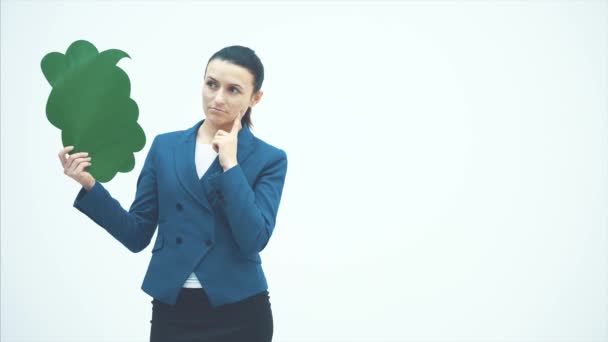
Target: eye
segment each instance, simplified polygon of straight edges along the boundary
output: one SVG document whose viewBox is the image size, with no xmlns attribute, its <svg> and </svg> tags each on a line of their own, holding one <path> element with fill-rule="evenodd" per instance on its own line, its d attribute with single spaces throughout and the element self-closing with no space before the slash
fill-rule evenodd
<svg viewBox="0 0 608 342">
<path fill-rule="evenodd" d="M 209 86 L 211 89 L 213 85 L 214 85 L 216 84 L 212 81 L 208 81 L 206 82 L 207 86 Z"/>
<path fill-rule="evenodd" d="M 231 91 L 233 91 L 233 93 L 238 93 L 241 92 L 237 89 L 239 88 L 233 87 L 232 86 Z"/>
</svg>

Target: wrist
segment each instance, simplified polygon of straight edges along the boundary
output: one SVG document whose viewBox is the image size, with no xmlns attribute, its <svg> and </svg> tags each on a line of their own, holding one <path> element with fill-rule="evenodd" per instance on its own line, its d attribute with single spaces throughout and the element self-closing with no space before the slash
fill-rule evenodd
<svg viewBox="0 0 608 342">
<path fill-rule="evenodd" d="M 225 172 L 234 167 L 239 164 L 237 163 L 232 163 L 230 164 L 226 167 L 223 168 L 224 172 Z"/>
<path fill-rule="evenodd" d="M 83 186 L 85 189 L 85 190 L 89 191 L 95 184 L 95 180 L 93 180 L 89 182 L 84 184 Z"/>
</svg>

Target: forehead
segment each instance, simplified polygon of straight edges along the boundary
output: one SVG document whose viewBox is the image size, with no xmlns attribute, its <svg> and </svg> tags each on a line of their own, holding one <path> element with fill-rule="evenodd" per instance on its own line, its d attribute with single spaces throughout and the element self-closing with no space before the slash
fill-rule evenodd
<svg viewBox="0 0 608 342">
<path fill-rule="evenodd" d="M 208 63 L 206 74 L 207 77 L 212 77 L 221 83 L 234 84 L 242 86 L 253 86 L 253 76 L 249 70 L 238 65 L 226 61 L 215 59 Z"/>
</svg>

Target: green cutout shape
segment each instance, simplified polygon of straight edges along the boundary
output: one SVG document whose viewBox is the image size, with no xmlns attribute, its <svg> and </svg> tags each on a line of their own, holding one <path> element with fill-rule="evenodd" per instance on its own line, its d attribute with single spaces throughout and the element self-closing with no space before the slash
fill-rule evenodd
<svg viewBox="0 0 608 342">
<path fill-rule="evenodd" d="M 94 45 L 85 40 L 77 40 L 70 45 L 65 54 L 54 52 L 46 54 L 41 61 L 42 72 L 52 88 L 46 106 L 47 119 L 53 125 L 61 130 L 63 146 L 75 146 L 71 153 L 88 152 L 92 165 L 86 169 L 97 181 L 108 182 L 119 172 L 125 173 L 133 170 L 135 163 L 134 152 L 140 151 L 145 146 L 146 138 L 143 130 L 137 122 L 139 111 L 136 102 L 130 98 L 130 82 L 126 73 L 115 64 L 124 57 L 131 58 L 127 53 L 116 49 L 107 50 L 100 53 Z"/>
</svg>

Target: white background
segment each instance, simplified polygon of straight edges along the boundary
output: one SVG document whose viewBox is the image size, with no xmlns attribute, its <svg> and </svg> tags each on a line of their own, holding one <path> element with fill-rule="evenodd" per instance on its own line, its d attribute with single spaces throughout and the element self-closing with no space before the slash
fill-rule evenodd
<svg viewBox="0 0 608 342">
<path fill-rule="evenodd" d="M 46 120 L 45 105 L 51 88 L 41 72 L 40 61 L 48 51 L 64 52 L 72 41 L 86 38 L 101 50 L 120 48 L 132 56 L 119 62 L 130 78 L 148 143 L 137 155 L 134 171 L 116 176 L 106 188 L 126 208 L 134 198 L 136 180 L 154 135 L 187 128 L 203 118 L 200 93 L 206 60 L 220 48 L 238 43 L 255 49 L 266 68 L 263 100 L 253 109 L 254 135 L 288 152 L 289 167 L 275 232 L 261 258 L 269 283 L 275 328 L 274 341 L 608 341 L 608 1 L 530 1 L 479 1 L 290 3 L 92 2 L 1 2 L 1 341 L 148 341 L 152 299 L 140 289 L 152 246 L 135 255 L 71 205 L 81 186 L 63 174 L 57 155 L 61 145 L 60 132 Z"/>
</svg>

